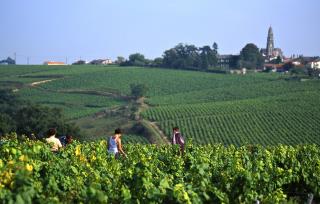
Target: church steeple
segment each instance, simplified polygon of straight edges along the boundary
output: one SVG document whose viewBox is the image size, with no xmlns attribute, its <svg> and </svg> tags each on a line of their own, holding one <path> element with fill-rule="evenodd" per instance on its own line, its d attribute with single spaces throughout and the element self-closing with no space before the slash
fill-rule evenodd
<svg viewBox="0 0 320 204">
<path fill-rule="evenodd" d="M 269 57 L 273 56 L 274 44 L 273 31 L 271 26 L 270 26 L 268 31 L 267 44 L 267 53 L 266 53 L 268 57 Z"/>
</svg>

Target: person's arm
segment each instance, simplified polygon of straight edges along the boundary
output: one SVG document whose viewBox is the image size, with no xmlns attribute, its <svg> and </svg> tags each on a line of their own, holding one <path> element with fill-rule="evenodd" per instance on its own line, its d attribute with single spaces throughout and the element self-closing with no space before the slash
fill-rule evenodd
<svg viewBox="0 0 320 204">
<path fill-rule="evenodd" d="M 175 139 L 176 135 L 174 132 L 172 139 L 172 143 L 173 145 L 176 144 L 176 137 Z"/>
<path fill-rule="evenodd" d="M 58 142 L 58 147 L 59 149 L 62 148 L 62 145 L 59 139 L 57 140 Z"/>
<path fill-rule="evenodd" d="M 184 139 L 181 134 L 182 133 L 177 133 L 178 138 L 178 142 L 180 146 L 183 145 L 184 145 Z"/>
<path fill-rule="evenodd" d="M 117 144 L 119 152 L 126 157 L 127 156 L 125 152 L 124 152 L 122 148 L 121 139 L 119 138 L 117 138 Z"/>
</svg>

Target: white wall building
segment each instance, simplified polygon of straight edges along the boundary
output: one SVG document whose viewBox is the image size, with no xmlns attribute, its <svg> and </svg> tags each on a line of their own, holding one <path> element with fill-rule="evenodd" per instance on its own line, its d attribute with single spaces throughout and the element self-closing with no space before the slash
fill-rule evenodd
<svg viewBox="0 0 320 204">
<path fill-rule="evenodd" d="M 313 61 L 308 63 L 307 65 L 309 68 L 316 69 L 320 69 L 320 58 L 317 59 Z"/>
</svg>

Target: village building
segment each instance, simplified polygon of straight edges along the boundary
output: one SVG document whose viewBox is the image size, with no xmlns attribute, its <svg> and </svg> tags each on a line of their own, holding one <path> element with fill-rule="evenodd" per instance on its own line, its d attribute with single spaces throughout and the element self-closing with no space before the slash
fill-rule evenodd
<svg viewBox="0 0 320 204">
<path fill-rule="evenodd" d="M 110 59 L 94 59 L 96 60 L 92 60 L 90 63 L 90 64 L 99 65 L 106 65 L 111 64 L 114 62 Z"/>
<path fill-rule="evenodd" d="M 65 65 L 65 63 L 64 62 L 50 61 L 46 61 L 42 64 L 47 65 Z"/>
<path fill-rule="evenodd" d="M 312 61 L 307 64 L 307 67 L 313 69 L 320 69 L 320 58 L 315 59 L 317 60 Z"/>
<path fill-rule="evenodd" d="M 226 69 L 232 68 L 236 68 L 238 59 L 239 59 L 239 55 L 225 54 L 227 55 L 218 55 L 218 67 Z"/>
<path fill-rule="evenodd" d="M 273 31 L 271 26 L 270 26 L 268 31 L 267 42 L 266 48 L 264 48 L 260 50 L 261 54 L 265 57 L 267 62 L 277 58 L 280 57 L 282 60 L 283 56 L 284 58 L 282 50 L 279 48 L 275 48 L 274 43 L 274 36 Z"/>
</svg>

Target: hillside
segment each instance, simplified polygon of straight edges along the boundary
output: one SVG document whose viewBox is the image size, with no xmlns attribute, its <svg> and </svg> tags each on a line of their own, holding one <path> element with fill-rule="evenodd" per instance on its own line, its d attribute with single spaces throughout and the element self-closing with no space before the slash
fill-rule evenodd
<svg viewBox="0 0 320 204">
<path fill-rule="evenodd" d="M 320 80 L 301 81 L 297 80 L 291 80 L 290 76 L 281 74 L 252 73 L 245 75 L 237 75 L 219 74 L 190 71 L 144 68 L 134 67 L 100 66 L 84 66 L 62 66 L 58 67 L 38 66 L 0 66 L 0 83 L 2 87 L 9 87 L 17 92 L 14 92 L 25 99 L 52 107 L 61 107 L 65 112 L 68 118 L 80 126 L 88 137 L 83 139 L 94 139 L 111 134 L 114 128 L 120 126 L 127 130 L 128 138 L 138 138 L 130 141 L 161 141 L 161 139 L 152 139 L 153 133 L 146 134 L 148 138 L 139 138 L 145 135 L 145 131 L 137 131 L 137 121 L 134 116 L 137 110 L 140 114 L 139 103 L 130 99 L 130 84 L 144 83 L 149 89 L 145 101 L 147 108 L 143 108 L 140 119 L 158 127 L 166 136 L 170 137 L 172 127 L 178 125 L 186 139 L 193 139 L 195 143 L 217 143 L 241 145 L 251 143 L 266 145 L 282 143 L 287 144 L 313 143 L 320 144 L 320 106 Z"/>
</svg>

